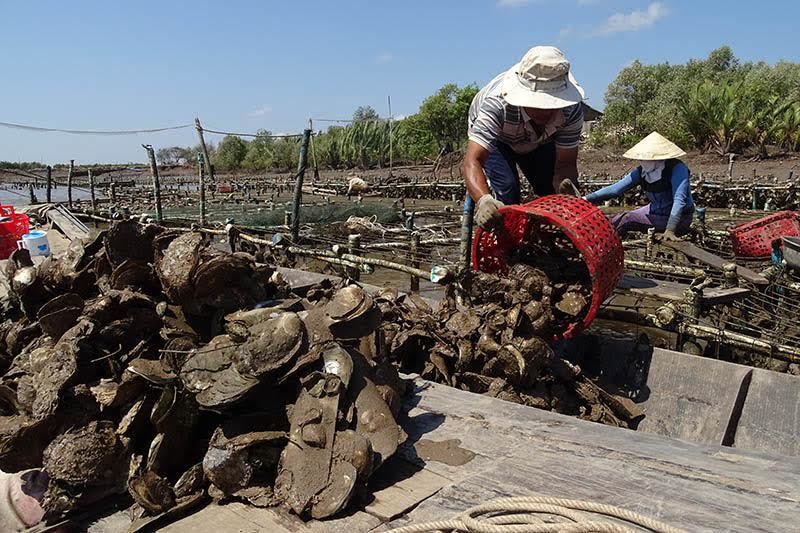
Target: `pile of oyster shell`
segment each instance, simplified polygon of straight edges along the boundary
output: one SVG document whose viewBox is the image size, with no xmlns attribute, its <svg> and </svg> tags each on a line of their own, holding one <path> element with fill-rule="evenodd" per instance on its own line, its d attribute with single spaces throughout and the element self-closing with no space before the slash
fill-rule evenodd
<svg viewBox="0 0 800 533">
<path fill-rule="evenodd" d="M 260 506 L 285 505 L 302 517 L 324 518 L 343 510 L 356 492 L 365 490 L 367 479 L 406 437 L 395 421 L 404 385 L 391 363 L 376 350 L 375 333 L 382 315 L 374 299 L 359 287 L 323 284 L 303 294 L 294 294 L 273 268 L 257 264 L 249 254 L 219 252 L 202 233 L 173 231 L 127 221 L 117 223 L 85 246 L 74 242 L 64 257 L 51 257 L 35 267 L 26 250 L 14 252 L 5 273 L 9 287 L 0 334 L 0 469 L 9 472 L 41 467 L 50 479 L 42 504 L 48 523 L 95 508 L 101 500 L 128 498 L 135 527 L 152 527 L 209 499 L 236 499 Z"/>
<path fill-rule="evenodd" d="M 543 270 L 524 263 L 515 263 L 504 277 L 483 273 L 469 273 L 447 290 L 446 296 L 435 311 L 423 300 L 415 296 L 399 298 L 386 291 L 377 298 L 384 315 L 380 333 L 385 342 L 387 355 L 403 372 L 418 373 L 421 377 L 462 389 L 533 407 L 549 410 L 615 426 L 634 427 L 644 414 L 625 394 L 603 389 L 585 375 L 579 366 L 556 354 L 547 340 L 562 329 L 568 318 L 581 315 L 590 301 L 588 280 L 583 283 L 570 283 L 560 288 Z"/>
</svg>

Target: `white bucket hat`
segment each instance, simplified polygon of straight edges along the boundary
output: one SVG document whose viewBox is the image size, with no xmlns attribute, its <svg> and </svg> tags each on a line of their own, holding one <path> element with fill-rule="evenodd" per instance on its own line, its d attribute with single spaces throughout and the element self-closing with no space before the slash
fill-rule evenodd
<svg viewBox="0 0 800 533">
<path fill-rule="evenodd" d="M 674 159 L 686 155 L 685 151 L 657 132 L 654 131 L 622 155 L 623 157 L 634 160 L 652 161 Z"/>
<path fill-rule="evenodd" d="M 579 103 L 584 100 L 584 91 L 577 83 L 570 71 L 570 64 L 560 49 L 550 46 L 538 46 L 532 48 L 523 56 L 522 60 L 507 71 L 502 82 L 501 94 L 507 103 L 517 106 L 541 109 L 559 109 Z"/>
</svg>

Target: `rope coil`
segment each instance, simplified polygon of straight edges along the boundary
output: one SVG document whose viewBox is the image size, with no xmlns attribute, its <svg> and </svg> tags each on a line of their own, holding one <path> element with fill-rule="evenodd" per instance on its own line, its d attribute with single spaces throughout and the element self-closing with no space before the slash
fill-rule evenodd
<svg viewBox="0 0 800 533">
<path fill-rule="evenodd" d="M 389 530 L 389 533 L 422 533 L 440 531 L 475 533 L 547 533 L 552 532 L 575 533 L 595 532 L 624 533 L 639 531 L 648 531 L 662 533 L 684 533 L 683 530 L 628 510 L 605 504 L 576 500 L 548 497 L 510 497 L 497 499 L 468 509 L 460 516 L 454 519 L 409 525 Z M 546 517 L 553 518 L 546 521 Z"/>
</svg>

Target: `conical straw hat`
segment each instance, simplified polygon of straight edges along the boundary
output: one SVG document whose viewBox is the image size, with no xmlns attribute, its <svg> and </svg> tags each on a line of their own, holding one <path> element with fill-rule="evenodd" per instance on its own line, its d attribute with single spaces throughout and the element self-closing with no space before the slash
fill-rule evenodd
<svg viewBox="0 0 800 533">
<path fill-rule="evenodd" d="M 687 153 L 656 131 L 654 131 L 622 155 L 626 158 L 636 160 L 664 160 L 682 157 Z"/>
</svg>

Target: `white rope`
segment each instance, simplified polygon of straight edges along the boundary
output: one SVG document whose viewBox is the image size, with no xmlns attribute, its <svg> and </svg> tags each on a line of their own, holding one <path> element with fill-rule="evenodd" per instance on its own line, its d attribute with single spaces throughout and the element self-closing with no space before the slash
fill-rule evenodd
<svg viewBox="0 0 800 533">
<path fill-rule="evenodd" d="M 549 497 L 510 497 L 496 499 L 469 509 L 457 518 L 407 526 L 391 529 L 388 533 L 422 533 L 440 531 L 475 533 L 544 533 L 551 532 L 576 533 L 593 532 L 628 533 L 642 530 L 663 533 L 684 533 L 682 530 L 631 511 L 600 503 Z M 608 517 L 616 519 L 608 521 Z"/>
</svg>

